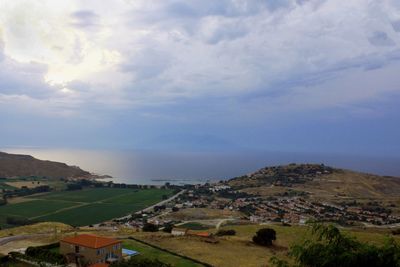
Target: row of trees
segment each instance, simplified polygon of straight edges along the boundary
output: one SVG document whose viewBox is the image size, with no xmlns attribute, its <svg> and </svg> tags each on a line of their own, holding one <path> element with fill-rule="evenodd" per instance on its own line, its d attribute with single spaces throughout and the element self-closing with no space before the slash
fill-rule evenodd
<svg viewBox="0 0 400 267">
<path fill-rule="evenodd" d="M 38 193 L 48 192 L 52 190 L 51 189 L 49 186 L 45 185 L 41 185 L 34 188 L 26 188 L 26 187 L 19 189 L 8 190 L 2 194 L 6 197 L 5 198 L 11 197 L 22 196 L 30 195 Z"/>
<path fill-rule="evenodd" d="M 279 259 L 275 257 L 270 260 L 274 267 L 364 267 L 400 267 L 400 245 L 392 238 L 388 238 L 384 244 L 380 246 L 368 243 L 363 243 L 354 238 L 342 233 L 339 229 L 331 225 L 329 226 L 317 224 L 312 227 L 312 237 L 299 244 L 296 244 L 290 248 L 289 255 L 294 261 L 294 266 L 285 260 Z"/>
<path fill-rule="evenodd" d="M 51 245 L 36 247 L 28 247 L 25 253 L 25 255 L 34 259 L 37 260 L 50 263 L 59 265 L 63 265 L 66 264 L 66 260 L 64 256 L 56 252 L 50 250 L 54 247 L 58 247 L 58 244 L 51 244 Z"/>
<path fill-rule="evenodd" d="M 38 222 L 34 220 L 31 220 L 25 217 L 9 216 L 7 217 L 6 218 L 6 223 L 10 225 L 17 226 L 22 226 L 32 224 Z"/>
<path fill-rule="evenodd" d="M 110 267 L 171 267 L 171 265 L 160 261 L 157 259 L 153 259 L 155 260 L 145 258 L 135 257 L 131 257 L 129 260 L 125 260 L 111 264 Z"/>
<path fill-rule="evenodd" d="M 291 264 L 287 261 L 274 257 L 271 260 L 271 264 L 276 267 L 400 267 L 400 244 L 393 239 L 388 237 L 386 241 L 383 245 L 378 245 L 361 242 L 355 238 L 342 233 L 338 228 L 332 225 L 314 224 L 311 229 L 311 237 L 300 243 L 293 245 L 290 249 L 288 254 L 294 264 Z M 268 228 L 264 228 L 259 230 L 253 238 L 253 242 L 259 245 L 266 246 L 272 246 L 276 238 L 276 232 L 272 229 Z"/>
</svg>

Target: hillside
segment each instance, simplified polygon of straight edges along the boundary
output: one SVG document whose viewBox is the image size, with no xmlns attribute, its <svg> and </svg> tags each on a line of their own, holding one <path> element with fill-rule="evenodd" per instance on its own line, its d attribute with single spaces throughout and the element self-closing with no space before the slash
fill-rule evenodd
<svg viewBox="0 0 400 267">
<path fill-rule="evenodd" d="M 90 176 L 90 173 L 79 168 L 75 166 L 69 166 L 64 163 L 40 160 L 28 155 L 23 155 L 11 154 L 0 152 L 0 177 L 4 178 L 23 177 L 33 176 L 50 178 L 55 179 L 62 178 L 85 177 Z"/>
<path fill-rule="evenodd" d="M 327 198 L 349 198 L 353 199 L 368 198 L 373 199 L 386 198 L 395 198 L 400 197 L 400 178 L 369 174 L 329 167 L 322 164 L 289 164 L 291 165 L 267 167 L 250 174 L 229 180 L 228 184 L 234 188 L 239 189 L 246 192 L 264 195 L 278 194 L 286 191 L 289 189 L 305 192 L 311 196 L 322 199 Z"/>
</svg>

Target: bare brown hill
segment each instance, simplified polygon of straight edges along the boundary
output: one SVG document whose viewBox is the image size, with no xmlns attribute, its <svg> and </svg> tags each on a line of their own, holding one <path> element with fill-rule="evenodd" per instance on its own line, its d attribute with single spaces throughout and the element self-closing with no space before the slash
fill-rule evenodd
<svg viewBox="0 0 400 267">
<path fill-rule="evenodd" d="M 23 155 L 11 154 L 0 152 L 0 177 L 6 178 L 21 177 L 26 177 L 33 176 L 50 178 L 55 179 L 66 178 L 85 177 L 89 177 L 90 173 L 79 168 L 75 166 L 70 166 L 64 163 L 49 161 L 40 160 L 28 155 Z"/>
<path fill-rule="evenodd" d="M 325 198 L 336 199 L 356 198 L 359 199 L 379 199 L 396 198 L 400 197 L 400 178 L 396 177 L 382 176 L 329 167 L 322 164 L 289 164 L 291 165 L 267 167 L 250 174 L 229 180 L 229 185 L 237 189 L 250 193 L 256 193 L 262 195 L 268 195 L 281 194 L 289 189 L 297 191 L 305 192 L 316 198 L 327 199 Z"/>
</svg>

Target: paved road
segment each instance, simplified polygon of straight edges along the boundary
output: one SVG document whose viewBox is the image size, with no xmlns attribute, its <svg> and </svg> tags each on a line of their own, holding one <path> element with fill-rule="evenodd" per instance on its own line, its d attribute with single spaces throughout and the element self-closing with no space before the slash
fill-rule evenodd
<svg viewBox="0 0 400 267">
<path fill-rule="evenodd" d="M 223 224 L 229 221 L 234 221 L 238 219 L 229 218 L 227 219 L 222 219 L 217 223 L 216 228 L 218 231 L 219 229 L 222 225 Z"/>
<path fill-rule="evenodd" d="M 163 205 L 173 200 L 185 192 L 187 191 L 185 190 L 183 190 L 173 196 L 156 204 L 155 204 L 140 211 L 136 212 L 136 214 L 140 214 L 141 212 L 145 212 L 153 210 L 154 207 L 158 206 Z"/>
<path fill-rule="evenodd" d="M 49 234 L 32 234 L 30 235 L 21 235 L 11 236 L 0 238 L 0 246 L 4 245 L 10 242 L 23 240 L 26 239 L 47 235 Z"/>
</svg>

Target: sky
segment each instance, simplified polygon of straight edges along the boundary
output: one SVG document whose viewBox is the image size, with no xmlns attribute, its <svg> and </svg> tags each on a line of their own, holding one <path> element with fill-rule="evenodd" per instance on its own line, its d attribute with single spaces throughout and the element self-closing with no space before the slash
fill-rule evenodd
<svg viewBox="0 0 400 267">
<path fill-rule="evenodd" d="M 118 149 L 131 148 L 165 150 L 259 150 L 374 155 L 395 157 L 400 153 L 400 1 L 396 0 L 181 0 L 113 0 L 106 1 L 84 0 L 0 0 L 0 146 L 63 147 Z"/>
</svg>

